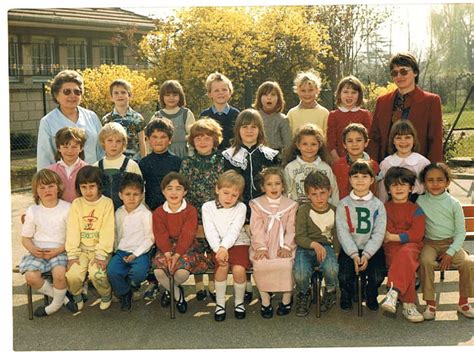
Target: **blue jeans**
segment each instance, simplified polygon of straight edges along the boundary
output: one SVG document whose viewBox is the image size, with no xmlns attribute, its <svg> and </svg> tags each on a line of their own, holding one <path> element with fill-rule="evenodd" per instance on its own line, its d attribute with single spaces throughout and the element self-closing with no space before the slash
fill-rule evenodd
<svg viewBox="0 0 474 355">
<path fill-rule="evenodd" d="M 296 285 L 297 292 L 306 293 L 310 287 L 311 277 L 316 266 L 319 266 L 325 280 L 326 288 L 329 290 L 335 289 L 338 284 L 338 264 L 335 253 L 332 247 L 328 245 L 323 245 L 326 251 L 326 256 L 324 260 L 321 264 L 318 262 L 315 251 L 312 249 L 308 249 L 298 246 L 296 252 L 293 268 L 293 273 Z"/>
<path fill-rule="evenodd" d="M 116 295 L 122 296 L 130 292 L 132 287 L 140 287 L 141 283 L 146 279 L 150 266 L 150 252 L 141 255 L 128 264 L 122 259 L 132 253 L 118 250 L 111 259 L 107 267 L 108 278 L 111 284 L 112 288 Z"/>
</svg>

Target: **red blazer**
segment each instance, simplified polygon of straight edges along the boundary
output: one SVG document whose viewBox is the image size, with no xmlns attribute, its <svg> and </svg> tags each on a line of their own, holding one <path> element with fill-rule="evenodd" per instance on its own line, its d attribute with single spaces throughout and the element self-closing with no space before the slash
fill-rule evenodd
<svg viewBox="0 0 474 355">
<path fill-rule="evenodd" d="M 420 148 L 419 153 L 425 156 L 432 162 L 439 162 L 443 161 L 442 140 L 442 126 L 441 103 L 440 96 L 424 91 L 416 85 L 408 118 L 415 128 L 417 132 Z M 380 163 L 388 154 L 387 150 L 393 109 L 393 104 L 397 90 L 378 98 L 373 116 L 372 124 L 369 136 L 370 139 L 367 151 L 370 157 Z"/>
</svg>

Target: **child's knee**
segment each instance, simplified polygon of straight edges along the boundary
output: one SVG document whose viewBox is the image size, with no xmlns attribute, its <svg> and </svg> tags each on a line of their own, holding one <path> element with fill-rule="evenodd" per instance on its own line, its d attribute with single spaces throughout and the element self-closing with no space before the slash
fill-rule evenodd
<svg viewBox="0 0 474 355">
<path fill-rule="evenodd" d="M 25 279 L 27 283 L 28 284 L 34 288 L 36 286 L 41 287 L 42 281 L 42 277 L 40 272 L 38 271 L 27 271 L 25 274 Z"/>
</svg>

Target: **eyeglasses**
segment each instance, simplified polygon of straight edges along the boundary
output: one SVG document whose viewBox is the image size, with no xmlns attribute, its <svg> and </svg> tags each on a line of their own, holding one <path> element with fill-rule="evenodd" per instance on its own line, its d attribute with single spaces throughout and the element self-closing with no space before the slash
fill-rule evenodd
<svg viewBox="0 0 474 355">
<path fill-rule="evenodd" d="M 396 77 L 397 77 L 399 73 L 402 76 L 406 76 L 410 70 L 414 70 L 411 68 L 401 68 L 398 70 L 392 70 L 390 73 L 391 77 L 395 78 Z"/>
<path fill-rule="evenodd" d="M 82 90 L 78 89 L 72 89 L 74 90 L 68 89 L 63 89 L 62 92 L 64 95 L 68 96 L 72 93 L 74 93 L 75 96 L 81 96 L 82 94 Z"/>
</svg>

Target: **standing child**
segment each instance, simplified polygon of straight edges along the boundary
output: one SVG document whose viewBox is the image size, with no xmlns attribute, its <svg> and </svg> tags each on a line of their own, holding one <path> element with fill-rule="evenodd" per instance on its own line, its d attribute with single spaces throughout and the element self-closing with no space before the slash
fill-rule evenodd
<svg viewBox="0 0 474 355">
<path fill-rule="evenodd" d="M 137 161 L 146 156 L 147 152 L 144 130 L 146 124 L 142 115 L 132 109 L 129 105 L 132 94 L 132 86 L 128 81 L 121 79 L 117 79 L 112 82 L 109 88 L 111 99 L 114 104 L 113 110 L 102 118 L 102 126 L 110 122 L 116 122 L 123 126 L 127 133 L 127 145 L 124 153 L 129 159 L 133 159 Z"/>
<path fill-rule="evenodd" d="M 336 105 L 339 107 L 335 110 L 330 112 L 328 117 L 327 140 L 329 153 L 334 161 L 335 161 L 345 156 L 345 145 L 343 140 L 340 139 L 343 137 L 343 131 L 350 123 L 360 123 L 366 128 L 367 132 L 370 131 L 372 118 L 370 112 L 360 107 L 364 101 L 363 94 L 363 86 L 359 79 L 351 75 L 344 78 L 339 82 L 336 92 Z"/>
<path fill-rule="evenodd" d="M 299 128 L 294 136 L 292 145 L 287 152 L 284 163 L 285 169 L 284 168 L 286 186 L 285 190 L 288 197 L 300 203 L 307 202 L 307 198 L 304 188 L 304 180 L 309 173 L 314 170 L 318 170 L 327 175 L 330 181 L 332 193 L 330 199 L 330 203 L 335 207 L 339 200 L 339 192 L 335 177 L 329 165 L 330 161 L 323 132 L 315 124 L 305 124 Z"/>
<path fill-rule="evenodd" d="M 422 155 L 417 153 L 419 145 L 416 131 L 411 122 L 405 119 L 395 122 L 390 130 L 389 141 L 389 145 L 388 150 L 391 155 L 387 156 L 380 164 L 380 174 L 382 178 L 391 166 L 405 167 L 414 172 L 418 176 L 425 166 L 429 165 L 430 161 Z M 416 202 L 418 196 L 424 192 L 423 184 L 417 179 L 414 186 L 410 199 L 412 202 Z M 382 202 L 387 201 L 388 197 L 383 181 L 379 181 L 378 196 Z"/>
<path fill-rule="evenodd" d="M 26 282 L 36 291 L 52 298 L 51 304 L 37 308 L 34 313 L 37 318 L 49 315 L 59 310 L 64 302 L 71 311 L 76 312 L 77 308 L 74 303 L 69 301 L 66 295 L 67 290 L 65 277 L 67 262 L 67 258 L 64 245 L 66 237 L 66 223 L 70 205 L 71 204 L 60 199 L 63 192 L 63 185 L 59 176 L 53 171 L 46 169 L 42 169 L 33 176 L 32 183 L 32 188 L 35 204 L 27 209 L 21 233 L 22 239 L 22 244 L 28 252 L 22 259 L 19 266 L 20 272 L 25 275 Z M 43 279 L 42 274 L 51 270 L 53 286 L 47 279 Z"/>
<path fill-rule="evenodd" d="M 130 172 L 141 175 L 140 169 L 137 163 L 133 160 L 126 157 L 123 153 L 127 145 L 127 134 L 124 128 L 119 124 L 115 122 L 105 124 L 99 133 L 99 141 L 105 152 L 105 157 L 92 165 L 97 166 L 103 171 L 102 193 L 113 200 L 115 210 L 123 204 L 119 196 L 119 187 L 125 173 Z"/>
<path fill-rule="evenodd" d="M 403 315 L 409 322 L 421 322 L 425 319 L 418 311 L 415 304 L 417 298 L 415 285 L 416 271 L 419 266 L 418 260 L 423 244 L 423 239 L 425 231 L 425 214 L 419 206 L 409 201 L 409 196 L 416 181 L 416 174 L 404 167 L 393 167 L 388 170 L 384 181 L 386 189 L 389 193 L 390 199 L 385 204 L 387 216 L 387 229 L 385 233 L 383 248 L 388 272 L 387 286 L 389 290 L 381 305 L 382 309 L 392 313 L 396 313 L 397 302 L 398 298 L 403 304 Z"/>
<path fill-rule="evenodd" d="M 197 237 L 203 237 L 198 239 L 201 253 L 206 255 L 210 260 L 211 250 L 207 241 L 204 237 L 204 233 L 202 225 L 202 219 L 201 206 L 206 202 L 214 199 L 214 189 L 217 182 L 218 178 L 224 170 L 224 163 L 221 154 L 216 150 L 222 140 L 222 128 L 214 119 L 208 118 L 202 118 L 197 121 L 191 126 L 190 133 L 188 137 L 188 143 L 194 148 L 195 154 L 190 157 L 186 157 L 183 161 L 180 169 L 180 173 L 187 177 L 190 184 L 190 190 L 187 195 L 187 201 L 198 208 L 198 226 Z M 203 300 L 207 297 L 206 290 L 204 290 L 203 279 L 203 275 L 194 275 L 197 300 Z M 209 292 L 210 296 L 215 298 L 214 291 L 214 283 L 210 274 L 209 277 Z"/>
<path fill-rule="evenodd" d="M 313 123 L 323 131 L 324 136 L 326 135 L 327 123 L 329 112 L 326 108 L 320 105 L 316 101 L 321 89 L 321 78 L 313 69 L 306 72 L 299 72 L 294 81 L 293 89 L 300 99 L 299 105 L 290 109 L 287 114 L 292 135 L 295 134 L 299 127 L 308 123 Z"/>
<path fill-rule="evenodd" d="M 373 170 L 376 176 L 379 174 L 379 167 L 377 162 L 371 159 L 365 151 L 364 151 L 368 144 L 368 132 L 365 126 L 359 123 L 351 123 L 343 129 L 342 134 L 343 145 L 347 153 L 332 164 L 332 170 L 336 179 L 339 192 L 339 198 L 341 199 L 349 195 L 351 188 L 349 181 L 349 171 L 353 162 L 359 159 L 367 161 L 371 164 Z M 371 186 L 371 190 L 375 195 L 377 191 L 377 185 L 375 181 Z"/>
<path fill-rule="evenodd" d="M 205 84 L 207 92 L 207 96 L 212 100 L 212 106 L 201 112 L 200 117 L 207 117 L 215 119 L 221 126 L 223 130 L 223 140 L 219 146 L 219 150 L 223 150 L 231 146 L 231 138 L 234 138 L 234 126 L 238 115 L 240 111 L 228 103 L 233 92 L 233 86 L 231 81 L 224 75 L 218 72 L 216 72 L 209 75 L 206 80 Z"/>
<path fill-rule="evenodd" d="M 63 183 L 64 188 L 64 192 L 62 196 L 63 201 L 72 202 L 77 196 L 75 188 L 75 182 L 78 170 L 88 164 L 83 160 L 84 156 L 83 148 L 86 141 L 86 137 L 84 129 L 76 127 L 64 127 L 56 132 L 55 140 L 59 161 L 47 167 L 49 169 L 57 173 L 60 177 Z"/>
<path fill-rule="evenodd" d="M 214 317 L 215 321 L 222 321 L 226 319 L 225 298 L 229 268 L 231 268 L 234 281 L 234 314 L 237 319 L 244 319 L 246 315 L 244 303 L 244 295 L 246 288 L 246 269 L 250 268 L 249 251 L 250 239 L 244 228 L 246 216 L 246 207 L 244 203 L 238 201 L 242 195 L 245 183 L 244 178 L 234 170 L 229 170 L 222 174 L 219 178 L 215 188 L 216 200 L 207 202 L 202 207 L 202 213 L 204 232 L 211 248 L 215 255 L 215 272 L 216 306 Z"/>
<path fill-rule="evenodd" d="M 263 119 L 265 134 L 267 138 L 269 147 L 278 150 L 282 156 L 283 154 L 283 150 L 289 147 L 291 143 L 291 136 L 288 119 L 282 112 L 285 106 L 285 102 L 282 90 L 277 82 L 267 81 L 260 85 L 257 91 L 254 106 L 259 112 Z"/>
<path fill-rule="evenodd" d="M 459 299 L 456 311 L 468 318 L 474 318 L 474 307 L 469 304 L 469 297 L 474 297 L 474 261 L 462 247 L 466 235 L 464 217 L 460 202 L 448 193 L 447 189 L 452 179 L 451 170 L 443 163 L 432 163 L 424 168 L 420 175 L 420 180 L 425 184 L 426 192 L 418 198 L 417 203 L 423 210 L 426 216 L 426 230 L 423 248 L 420 257 L 420 268 L 419 272 L 423 293 L 423 299 L 428 303 L 422 317 L 426 320 L 433 320 L 436 316 L 436 305 L 434 289 L 434 268 L 438 265 L 443 272 L 452 265 L 459 270 Z"/>
<path fill-rule="evenodd" d="M 155 113 L 151 120 L 164 117 L 170 119 L 174 127 L 174 131 L 173 140 L 169 148 L 171 152 L 172 152 L 182 159 L 188 155 L 188 150 L 186 137 L 192 124 L 195 122 L 194 116 L 190 109 L 185 107 L 186 103 L 185 94 L 182 86 L 177 80 L 167 80 L 160 86 L 160 103 L 161 109 Z"/>
<path fill-rule="evenodd" d="M 115 212 L 115 229 L 116 235 L 114 248 L 115 252 L 108 265 L 107 272 L 113 291 L 121 301 L 121 311 L 130 311 L 133 291 L 139 289 L 142 282 L 146 279 L 150 265 L 150 250 L 154 243 L 154 239 L 152 227 L 152 213 L 141 203 L 143 199 L 144 185 L 142 177 L 140 175 L 132 173 L 125 173 L 120 187 L 119 196 L 124 204 Z"/>
<path fill-rule="evenodd" d="M 366 305 L 370 311 L 378 311 L 378 289 L 386 276 L 384 252 L 381 247 L 383 242 L 386 228 L 386 213 L 382 202 L 370 192 L 370 187 L 374 180 L 374 173 L 371 166 L 367 161 L 357 160 L 352 166 L 349 172 L 349 180 L 352 187 L 352 192 L 338 203 L 336 214 L 336 223 L 338 238 L 342 248 L 338 258 L 339 266 L 339 272 L 338 276 L 341 293 L 340 305 L 342 310 L 349 312 L 352 308 L 352 301 L 355 285 L 356 275 L 359 274 L 362 279 L 362 284 L 366 284 L 365 292 L 366 300 Z"/>
<path fill-rule="evenodd" d="M 283 292 L 282 301 L 278 304 L 277 315 L 287 315 L 291 309 L 291 298 L 293 287 L 292 271 L 295 247 L 295 216 L 298 205 L 290 199 L 282 195 L 284 188 L 283 172 L 279 167 L 265 168 L 261 173 L 261 187 L 264 195 L 250 201 L 251 214 L 250 227 L 252 236 L 251 241 L 250 256 L 253 266 L 253 275 L 262 300 L 260 313 L 263 318 L 270 318 L 274 315 L 271 303 L 270 293 L 277 292 Z"/>
<path fill-rule="evenodd" d="M 102 186 L 102 172 L 98 167 L 86 166 L 79 170 L 76 180 L 76 189 L 79 196 L 72 203 L 67 222 L 66 250 L 68 259 L 68 270 L 66 274 L 66 278 L 69 290 L 73 296 L 79 311 L 83 308 L 83 301 L 81 293 L 87 272 L 89 277 L 100 296 L 100 310 L 106 310 L 111 306 L 112 292 L 106 272 L 107 263 L 114 244 L 114 209 L 112 200 L 101 194 Z"/>
<path fill-rule="evenodd" d="M 181 313 L 185 313 L 187 309 L 187 303 L 184 295 L 184 291 L 181 285 L 188 279 L 191 273 L 201 273 L 206 271 L 208 267 L 207 261 L 203 255 L 199 253 L 199 245 L 196 238 L 197 224 L 197 210 L 184 199 L 188 190 L 188 183 L 184 176 L 175 172 L 171 172 L 162 179 L 161 186 L 166 202 L 153 212 L 153 231 L 157 248 L 156 254 L 153 260 L 154 272 L 156 278 L 166 290 L 170 291 L 169 277 L 174 277 L 174 292 L 177 310 Z M 171 301 L 168 293 L 164 293 L 161 302 L 162 307 L 167 307 Z"/>
</svg>

